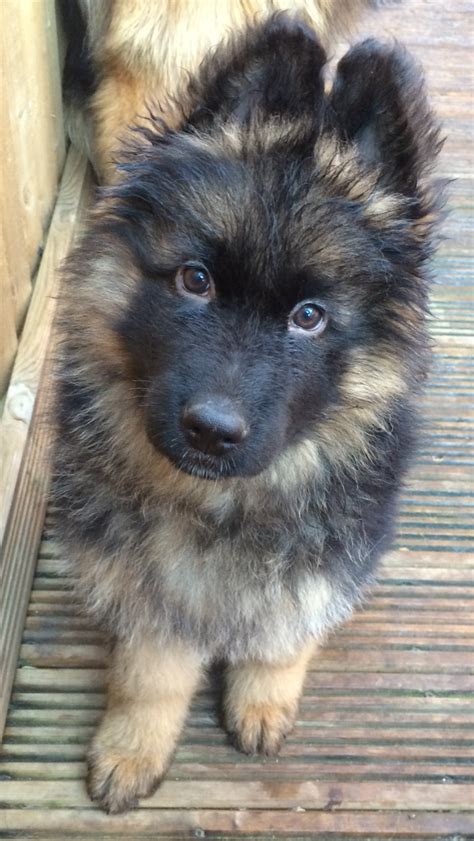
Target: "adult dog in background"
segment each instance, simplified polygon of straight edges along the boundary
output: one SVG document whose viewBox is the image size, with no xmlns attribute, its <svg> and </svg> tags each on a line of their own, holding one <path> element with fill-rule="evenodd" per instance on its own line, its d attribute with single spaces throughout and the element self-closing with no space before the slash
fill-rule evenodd
<svg viewBox="0 0 474 841">
<path fill-rule="evenodd" d="M 86 148 L 101 180 L 108 183 L 116 178 L 115 159 L 120 156 L 120 141 L 130 137 L 129 126 L 147 124 L 151 108 L 170 127 L 177 127 L 191 106 L 186 89 L 189 76 L 195 73 L 206 54 L 229 36 L 279 10 L 298 12 L 314 28 L 323 46 L 332 45 L 339 34 L 347 31 L 365 8 L 377 4 L 374 0 L 61 0 L 61 11 L 69 44 L 65 72 L 66 95 L 69 101 L 68 120 L 71 133 Z"/>
<path fill-rule="evenodd" d="M 324 90 L 324 46 L 306 22 L 281 13 L 231 33 L 191 77 L 168 127 L 148 121 L 135 145 L 119 152 L 121 178 L 101 194 L 84 237 L 68 261 L 59 317 L 62 351 L 58 374 L 54 495 L 61 539 L 86 608 L 114 639 L 107 708 L 89 753 L 89 792 L 107 812 L 126 810 L 157 787 L 169 764 L 192 696 L 206 667 L 216 659 L 226 661 L 225 717 L 236 744 L 246 752 L 276 753 L 292 726 L 309 659 L 326 631 L 348 616 L 390 540 L 396 498 L 413 445 L 417 405 L 429 358 L 425 321 L 428 289 L 426 269 L 436 208 L 428 175 L 439 147 L 438 132 L 426 100 L 419 70 L 402 48 L 368 40 L 350 50 L 340 62 L 331 93 Z M 100 156 L 106 177 L 116 137 L 97 116 Z M 145 20 L 135 66 L 155 67 L 155 49 Z M 325 37 L 341 3 L 315 4 Z M 104 33 L 114 32 L 114 12 L 128 7 L 138 15 L 143 4 L 115 2 Z M 114 84 L 104 71 L 94 96 L 96 110 L 107 85 Z"/>
</svg>

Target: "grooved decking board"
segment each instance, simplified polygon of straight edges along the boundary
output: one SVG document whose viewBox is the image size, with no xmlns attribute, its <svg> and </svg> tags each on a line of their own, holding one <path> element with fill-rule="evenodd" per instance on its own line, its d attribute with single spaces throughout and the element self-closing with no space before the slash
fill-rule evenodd
<svg viewBox="0 0 474 841">
<path fill-rule="evenodd" d="M 16 659 L 46 508 L 46 497 L 49 481 L 46 455 L 49 432 L 46 418 L 47 388 L 39 385 L 45 378 L 46 357 L 51 354 L 50 336 L 58 287 L 59 266 L 67 253 L 88 194 L 88 162 L 72 147 L 68 154 L 41 262 L 8 389 L 0 422 L 0 456 L 1 470 L 0 503 L 1 588 L 0 595 L 0 733 L 3 728 Z"/>
<path fill-rule="evenodd" d="M 471 280 L 472 212 L 473 198 L 468 133 L 472 65 L 467 0 L 441 4 L 430 0 L 406 0 L 401 7 L 383 9 L 367 21 L 366 33 L 393 35 L 407 43 L 426 65 L 432 99 L 448 135 L 440 166 L 441 176 L 458 179 L 450 186 L 451 210 L 435 265 L 431 328 L 436 344 L 436 357 L 424 403 L 425 424 L 417 460 L 404 492 L 394 547 L 381 566 L 378 581 L 351 622 L 332 635 L 309 672 L 295 731 L 289 737 L 278 759 L 248 758 L 233 750 L 218 725 L 217 692 L 213 680 L 196 698 L 164 786 L 134 813 L 112 818 L 104 815 L 87 800 L 83 783 L 86 746 L 104 705 L 105 651 L 103 637 L 78 612 L 54 540 L 54 510 L 47 511 L 0 760 L 0 826 L 18 839 L 142 839 L 212 838 L 220 841 L 302 839 L 441 839 L 460 841 L 474 835 L 474 608 L 472 349 L 473 300 Z"/>
</svg>

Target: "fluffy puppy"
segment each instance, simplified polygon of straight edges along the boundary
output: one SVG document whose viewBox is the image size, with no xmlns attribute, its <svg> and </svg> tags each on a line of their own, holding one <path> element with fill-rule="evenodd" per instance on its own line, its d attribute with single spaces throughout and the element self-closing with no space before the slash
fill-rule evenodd
<svg viewBox="0 0 474 841">
<path fill-rule="evenodd" d="M 236 33 L 278 11 L 295 12 L 316 30 L 323 44 L 332 43 L 337 35 L 348 30 L 364 9 L 376 4 L 376 0 L 197 0 L 71 0 L 59 0 L 69 45 L 65 70 L 69 129 L 76 141 L 85 146 L 101 180 L 108 183 L 116 180 L 117 172 L 114 161 L 120 157 L 120 142 L 129 135 L 128 126 L 147 123 L 149 108 L 156 109 L 169 127 L 177 127 L 192 104 L 185 87 L 188 77 L 196 72 L 207 53 L 225 40 L 230 32 Z"/>
<path fill-rule="evenodd" d="M 326 631 L 348 616 L 390 539 L 396 497 L 412 448 L 417 404 L 429 357 L 425 321 L 428 287 L 425 268 L 436 209 L 427 177 L 440 143 L 417 67 L 402 48 L 368 40 L 350 50 L 340 62 L 331 93 L 323 91 L 324 50 L 310 28 L 280 14 L 228 41 L 205 63 L 185 93 L 192 106 L 179 130 L 148 127 L 122 167 L 121 183 L 103 191 L 85 236 L 68 262 L 61 306 L 62 359 L 58 375 L 55 501 L 61 538 L 86 609 L 114 638 L 107 709 L 89 754 L 89 793 L 107 812 L 123 811 L 154 790 L 168 768 L 192 695 L 205 668 L 216 658 L 228 663 L 225 707 L 228 729 L 244 752 L 275 753 L 292 726 L 308 660 Z"/>
</svg>

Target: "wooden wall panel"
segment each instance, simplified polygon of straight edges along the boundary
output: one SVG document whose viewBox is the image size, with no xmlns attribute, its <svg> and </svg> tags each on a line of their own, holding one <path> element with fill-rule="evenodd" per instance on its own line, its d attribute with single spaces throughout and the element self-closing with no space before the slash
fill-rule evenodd
<svg viewBox="0 0 474 841">
<path fill-rule="evenodd" d="M 32 283 L 57 193 L 58 179 L 63 167 L 65 151 L 55 5 L 54 0 L 2 0 L 0 11 L 0 28 L 2 32 L 1 103 L 0 121 L 1 165 L 0 198 L 1 229 L 0 248 L 0 297 L 2 320 L 0 366 L 0 393 L 5 390 L 13 362 L 16 347 L 31 293 Z"/>
</svg>

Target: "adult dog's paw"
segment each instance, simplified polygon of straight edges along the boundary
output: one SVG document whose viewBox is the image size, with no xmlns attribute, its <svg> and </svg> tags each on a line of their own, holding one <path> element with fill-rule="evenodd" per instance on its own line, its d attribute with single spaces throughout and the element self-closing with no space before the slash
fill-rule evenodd
<svg viewBox="0 0 474 841">
<path fill-rule="evenodd" d="M 228 709 L 227 718 L 227 725 L 232 738 L 236 746 L 245 753 L 252 754 L 276 755 L 279 751 L 286 736 L 293 728 L 296 709 L 294 705 L 283 706 L 267 703 L 255 703 L 243 706 L 239 709 Z"/>
</svg>

